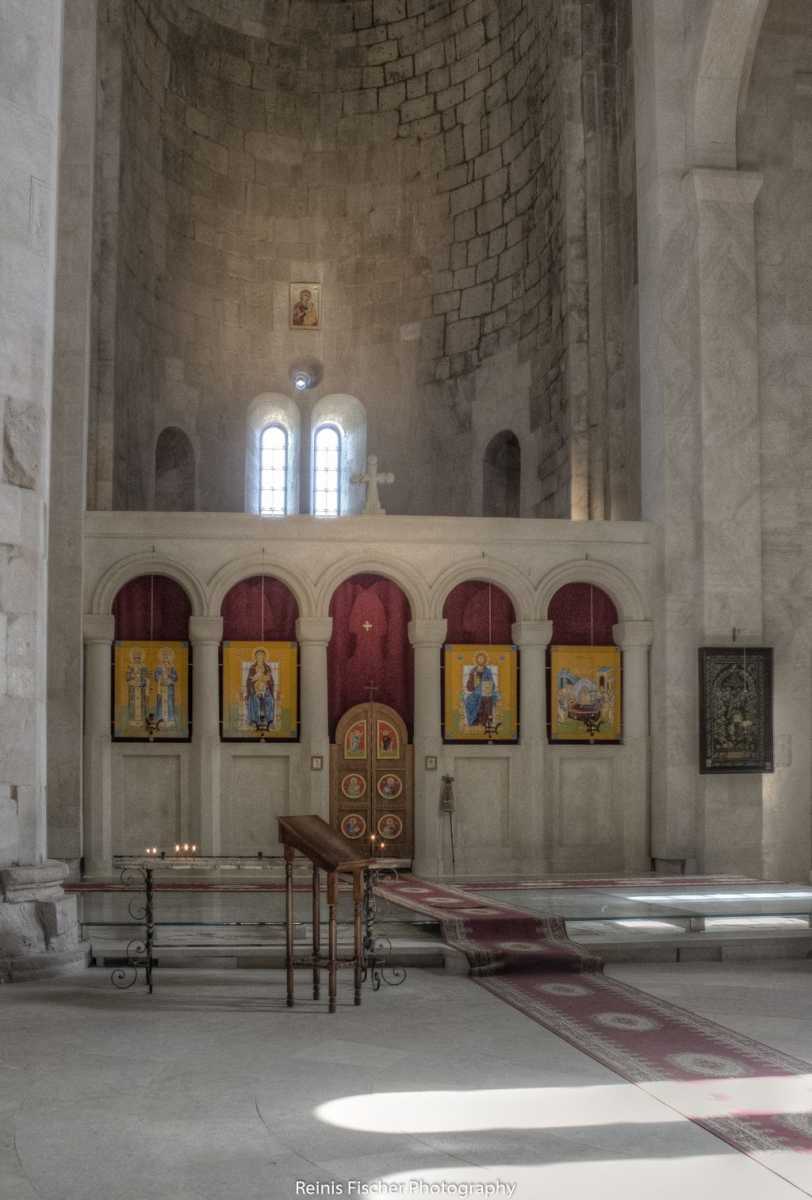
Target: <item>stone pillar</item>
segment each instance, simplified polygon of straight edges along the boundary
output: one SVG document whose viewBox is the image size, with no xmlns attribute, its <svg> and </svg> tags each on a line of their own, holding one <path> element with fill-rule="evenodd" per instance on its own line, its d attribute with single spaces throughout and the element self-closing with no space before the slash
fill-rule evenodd
<svg viewBox="0 0 812 1200">
<path fill-rule="evenodd" d="M 657 636 L 651 651 L 651 677 L 659 682 L 651 695 L 652 735 L 651 821 L 653 854 L 661 859 L 695 860 L 699 785 L 697 770 L 697 645 L 701 635 L 701 584 L 697 566 L 702 556 L 702 435 L 698 396 L 699 353 L 696 290 L 696 223 L 694 205 L 682 182 L 688 169 L 685 70 L 690 17 L 685 0 L 632 0 L 635 64 L 640 345 L 642 517 L 657 524 L 661 551 L 653 587 Z"/>
<path fill-rule="evenodd" d="M 299 618 L 296 624 L 296 634 L 300 649 L 301 743 L 303 758 L 302 769 L 306 782 L 303 793 L 307 811 L 329 820 L 329 780 L 330 756 L 328 702 L 327 647 L 332 635 L 332 618 L 326 617 Z M 322 770 L 313 770 L 311 764 L 314 755 L 321 759 Z"/>
<path fill-rule="evenodd" d="M 46 784 L 48 716 L 46 710 L 49 461 L 52 411 L 55 238 L 63 6 L 60 0 L 27 0 L 26 4 L 2 5 L 0 35 L 4 50 L 0 75 L 0 123 L 4 148 L 0 163 L 0 192 L 4 199 L 0 236 L 0 500 L 0 620 L 0 979 L 50 972 L 83 961 L 87 949 L 79 944 L 75 898 L 65 898 L 61 885 L 66 872 L 65 864 L 48 861 Z"/>
<path fill-rule="evenodd" d="M 83 762 L 84 844 L 84 875 L 89 878 L 111 878 L 113 870 L 112 828 L 111 731 L 111 654 L 115 631 L 115 618 L 111 615 L 86 615 L 84 619 L 85 671 Z"/>
<path fill-rule="evenodd" d="M 649 650 L 653 640 L 654 627 L 652 621 L 626 621 L 613 626 L 614 641 L 623 652 L 623 739 L 625 751 L 622 761 L 623 780 L 620 793 L 624 796 L 624 871 L 629 874 L 651 870 L 650 831 L 650 757 Z"/>
<path fill-rule="evenodd" d="M 193 764 L 192 768 L 193 794 L 198 800 L 199 839 L 203 854 L 220 854 L 220 829 L 221 771 L 219 651 L 223 633 L 223 621 L 221 617 L 191 617 L 189 623 L 189 636 L 193 653 Z"/>
<path fill-rule="evenodd" d="M 414 703 L 414 741 L 415 839 L 414 872 L 423 877 L 435 877 L 442 872 L 442 847 L 439 805 L 441 774 L 439 767 L 442 748 L 441 713 L 441 653 L 447 630 L 446 619 L 434 620 L 416 620 L 409 623 L 408 632 L 415 656 L 414 667 L 415 686 Z M 437 757 L 439 769 L 427 772 L 425 762 L 427 755 Z"/>
<path fill-rule="evenodd" d="M 701 167 L 688 175 L 689 198 L 696 203 L 699 328 L 699 388 L 703 452 L 701 466 L 702 516 L 702 632 L 704 644 L 761 643 L 763 627 L 762 534 L 760 471 L 761 424 L 760 420 L 755 203 L 763 183 L 760 173 Z M 701 777 L 697 819 L 699 863 L 704 872 L 738 871 L 760 876 L 764 869 L 763 785 L 759 775 Z"/>
<path fill-rule="evenodd" d="M 512 625 L 512 637 L 520 652 L 520 736 L 522 771 L 522 813 L 528 872 L 541 871 L 547 868 L 549 855 L 545 855 L 544 763 L 547 746 L 547 710 L 546 649 L 553 635 L 553 624 L 549 621 L 521 621 Z"/>
<path fill-rule="evenodd" d="M 52 442 L 59 452 L 51 454 L 49 520 L 48 689 L 48 851 L 77 865 L 82 852 L 82 724 L 83 520 L 86 503 L 88 408 L 91 375 L 90 332 L 93 295 L 92 280 L 95 165 L 97 1 L 66 5 L 60 134 L 59 189 L 57 236 Z"/>
<path fill-rule="evenodd" d="M 703 450 L 702 465 L 704 601 L 704 635 L 710 640 L 729 640 L 734 626 L 740 635 L 760 638 L 762 626 L 759 368 L 754 205 L 762 184 L 761 174 L 731 170 L 697 169 L 688 178 L 697 205 L 700 357 L 700 394 Z"/>
</svg>

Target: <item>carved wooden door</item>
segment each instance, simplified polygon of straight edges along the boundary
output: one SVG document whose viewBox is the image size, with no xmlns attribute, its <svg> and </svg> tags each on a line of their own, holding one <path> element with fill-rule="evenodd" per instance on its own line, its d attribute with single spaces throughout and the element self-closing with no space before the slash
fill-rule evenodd
<svg viewBox="0 0 812 1200">
<path fill-rule="evenodd" d="M 414 842 L 413 821 L 413 747 L 409 745 L 406 726 L 395 710 L 384 704 L 370 702 L 353 707 L 339 721 L 331 757 L 331 822 L 346 838 L 371 845 L 374 837 L 376 857 L 411 862 Z"/>
</svg>

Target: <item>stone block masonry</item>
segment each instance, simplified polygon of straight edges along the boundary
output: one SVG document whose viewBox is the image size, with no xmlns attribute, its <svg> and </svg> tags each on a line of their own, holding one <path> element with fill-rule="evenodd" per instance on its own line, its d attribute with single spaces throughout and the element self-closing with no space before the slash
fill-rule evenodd
<svg viewBox="0 0 812 1200">
<path fill-rule="evenodd" d="M 393 512 L 472 513 L 480 502 L 468 486 L 449 491 L 436 463 L 449 441 L 468 468 L 472 441 L 481 368 L 499 358 L 504 429 L 521 429 L 539 445 L 528 457 L 545 465 L 524 506 L 528 514 L 568 516 L 572 470 L 570 384 L 580 334 L 571 303 L 586 228 L 566 227 L 563 198 L 584 164 L 563 154 L 562 7 L 558 0 L 303 0 L 281 6 L 220 0 L 131 0 L 121 10 L 121 185 L 116 216 L 119 235 L 101 246 L 117 275 L 114 436 L 95 439 L 110 458 L 115 507 L 150 508 L 154 502 L 154 446 L 167 424 L 181 428 L 195 447 L 200 506 L 217 511 L 242 509 L 245 445 L 240 415 L 262 391 L 287 391 L 289 366 L 302 352 L 302 334 L 288 329 L 286 288 L 295 278 L 318 280 L 324 287 L 330 317 L 306 349 L 324 363 L 324 388 L 361 396 L 368 410 L 370 440 L 399 477 L 388 505 Z M 398 331 L 415 327 L 422 335 L 402 343 Z"/>
</svg>

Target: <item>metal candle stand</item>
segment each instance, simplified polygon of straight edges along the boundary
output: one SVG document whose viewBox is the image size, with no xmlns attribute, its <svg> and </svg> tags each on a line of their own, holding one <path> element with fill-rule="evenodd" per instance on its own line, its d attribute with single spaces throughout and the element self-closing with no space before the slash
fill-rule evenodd
<svg viewBox="0 0 812 1200">
<path fill-rule="evenodd" d="M 123 884 L 130 886 L 138 883 L 143 885 L 143 904 L 139 905 L 138 898 L 130 899 L 128 906 L 128 912 L 133 922 L 144 925 L 144 937 L 131 939 L 127 945 L 125 954 L 126 962 L 111 972 L 111 981 L 114 986 L 122 990 L 130 988 L 137 982 L 139 970 L 144 969 L 146 986 L 150 995 L 153 991 L 152 975 L 154 963 L 153 955 L 154 935 L 153 890 L 153 868 L 149 866 L 128 866 L 123 869 L 120 877 Z"/>
<path fill-rule="evenodd" d="M 364 871 L 363 917 L 364 921 L 363 956 L 363 982 L 371 981 L 373 991 L 378 991 L 383 983 L 389 986 L 398 986 L 406 980 L 407 972 L 403 966 L 391 966 L 387 961 L 392 949 L 391 939 L 385 936 L 375 935 L 375 923 L 377 915 L 377 898 L 374 890 L 376 885 L 383 882 L 396 882 L 398 878 L 397 869 L 382 867 L 370 867 Z"/>
<path fill-rule="evenodd" d="M 321 874 L 318 864 L 312 863 L 311 905 L 312 951 L 306 958 L 296 959 L 294 955 L 295 916 L 293 898 L 293 851 L 285 846 L 286 953 L 287 1004 L 293 1006 L 295 967 L 311 967 L 313 1000 L 319 1000 L 321 991 L 321 970 L 327 967 L 329 1012 L 336 1011 L 337 969 L 352 967 L 354 976 L 354 1004 L 360 1006 L 362 985 L 369 981 L 376 992 L 382 985 L 399 986 L 407 978 L 407 969 L 388 964 L 393 945 L 388 937 L 376 934 L 377 902 L 375 888 L 378 883 L 397 881 L 398 875 L 393 867 L 371 865 L 355 871 L 352 878 L 353 912 L 353 957 L 339 959 L 337 952 L 337 923 L 338 879 L 336 871 L 327 871 L 328 953 L 324 958 L 321 948 Z M 153 994 L 153 980 L 155 935 L 153 862 L 160 867 L 170 865 L 163 852 L 148 850 L 149 861 L 131 863 L 123 867 L 119 880 L 128 888 L 138 887 L 139 894 L 128 901 L 129 918 L 144 929 L 143 937 L 131 938 L 126 947 L 125 961 L 112 970 L 110 978 L 116 989 L 127 990 L 135 985 L 142 970 L 148 994 Z M 185 855 L 180 861 L 184 866 L 201 861 Z"/>
</svg>

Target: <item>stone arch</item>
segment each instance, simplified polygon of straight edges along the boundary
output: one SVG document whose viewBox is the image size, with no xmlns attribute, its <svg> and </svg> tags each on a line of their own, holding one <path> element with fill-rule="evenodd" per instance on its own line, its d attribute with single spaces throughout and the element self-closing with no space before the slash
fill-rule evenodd
<svg viewBox="0 0 812 1200">
<path fill-rule="evenodd" d="M 412 620 L 424 619 L 430 615 L 430 596 L 425 583 L 409 565 L 397 559 L 377 555 L 373 557 L 361 556 L 345 559 L 322 575 L 317 585 L 317 615 L 328 616 L 332 596 L 338 586 L 354 575 L 365 574 L 377 574 L 389 579 L 401 588 L 410 603 Z"/>
<path fill-rule="evenodd" d="M 295 573 L 262 555 L 252 555 L 247 558 L 232 562 L 221 568 L 209 582 L 208 610 L 207 615 L 219 617 L 225 596 L 235 585 L 243 580 L 262 575 L 276 578 L 288 587 L 297 601 L 300 617 L 309 617 L 315 615 L 317 611 L 314 591 L 310 583 Z"/>
<path fill-rule="evenodd" d="M 698 166 L 734 169 L 738 166 L 737 127 L 739 113 L 745 102 L 756 46 L 768 5 L 770 0 L 712 0 L 700 46 L 692 113 L 693 164 Z"/>
<path fill-rule="evenodd" d="M 553 597 L 562 586 L 569 583 L 591 583 L 605 591 L 616 605 L 619 621 L 644 620 L 648 619 L 639 590 L 634 582 L 614 565 L 599 560 L 579 559 L 557 566 L 541 580 L 536 590 L 536 619 L 546 621 L 550 603 Z"/>
<path fill-rule="evenodd" d="M 168 425 L 161 430 L 156 439 L 154 451 L 154 509 L 163 512 L 178 511 L 187 512 L 196 510 L 196 458 L 191 439 L 183 429 L 175 425 Z"/>
<path fill-rule="evenodd" d="M 164 575 L 174 580 L 185 590 L 191 604 L 192 616 L 201 616 L 207 613 L 207 601 L 206 588 L 193 572 L 173 561 L 151 554 L 139 554 L 119 561 L 112 566 L 100 577 L 93 591 L 90 612 L 99 615 L 110 615 L 115 597 L 125 584 L 142 575 Z"/>
<path fill-rule="evenodd" d="M 434 581 L 431 591 L 431 619 L 442 619 L 443 608 L 450 593 L 460 583 L 471 581 L 480 581 L 492 583 L 505 591 L 513 603 L 517 621 L 532 620 L 535 612 L 535 601 L 533 589 L 526 578 L 512 566 L 483 558 L 465 561 L 450 568 Z"/>
</svg>

